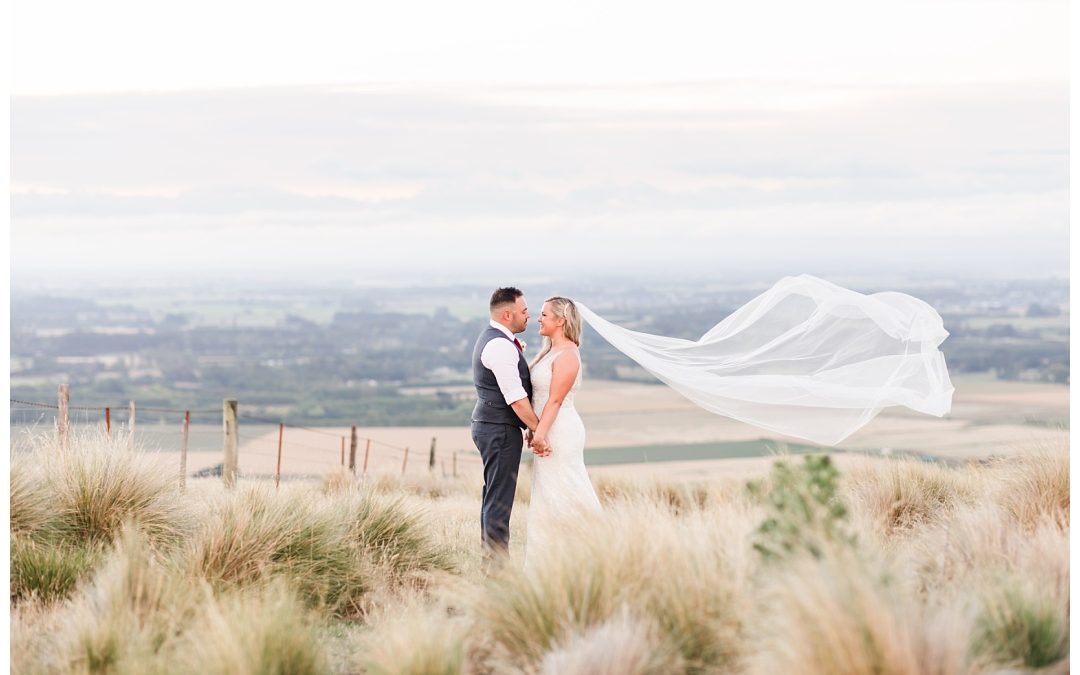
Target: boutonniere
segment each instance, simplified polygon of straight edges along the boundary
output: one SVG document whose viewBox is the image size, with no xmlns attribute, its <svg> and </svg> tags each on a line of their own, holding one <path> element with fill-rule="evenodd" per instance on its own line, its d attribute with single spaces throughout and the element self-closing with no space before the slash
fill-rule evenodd
<svg viewBox="0 0 1080 675">
<path fill-rule="evenodd" d="M 522 352 L 523 351 L 526 349 L 527 345 L 527 343 L 523 341 L 519 340 L 519 343 L 521 347 Z"/>
</svg>

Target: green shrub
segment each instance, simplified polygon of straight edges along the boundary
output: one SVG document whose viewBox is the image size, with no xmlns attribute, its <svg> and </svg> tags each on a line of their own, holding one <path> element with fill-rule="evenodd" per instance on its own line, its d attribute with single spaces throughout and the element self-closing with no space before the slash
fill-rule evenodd
<svg viewBox="0 0 1080 675">
<path fill-rule="evenodd" d="M 825 545 L 832 543 L 849 543 L 853 540 L 846 530 L 847 509 L 837 496 L 839 473 L 827 455 L 810 455 L 804 457 L 803 466 L 793 467 L 785 461 L 775 462 L 768 485 L 763 482 L 752 482 L 747 485 L 750 494 L 766 504 L 767 515 L 758 528 L 754 549 L 766 559 L 782 559 L 798 552 L 808 552 L 815 558 L 821 558 Z"/>
</svg>

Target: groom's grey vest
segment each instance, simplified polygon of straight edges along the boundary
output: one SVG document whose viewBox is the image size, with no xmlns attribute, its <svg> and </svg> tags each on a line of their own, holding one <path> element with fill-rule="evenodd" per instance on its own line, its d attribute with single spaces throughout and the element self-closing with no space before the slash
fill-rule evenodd
<svg viewBox="0 0 1080 675">
<path fill-rule="evenodd" d="M 482 351 L 490 340 L 500 338 L 512 343 L 514 342 L 499 329 L 489 326 L 479 337 L 474 347 L 473 360 L 474 382 L 478 398 L 471 417 L 472 421 L 513 425 L 525 429 L 526 425 L 506 402 L 493 372 L 482 364 L 481 359 Z M 525 391 L 531 401 L 532 388 L 528 365 L 523 355 L 519 351 L 518 371 Z"/>
</svg>

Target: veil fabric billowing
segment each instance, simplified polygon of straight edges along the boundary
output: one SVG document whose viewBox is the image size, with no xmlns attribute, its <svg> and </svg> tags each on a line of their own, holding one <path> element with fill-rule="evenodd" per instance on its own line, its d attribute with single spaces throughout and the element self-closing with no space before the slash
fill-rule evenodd
<svg viewBox="0 0 1080 675">
<path fill-rule="evenodd" d="M 584 321 L 622 353 L 702 408 L 761 428 L 824 445 L 836 445 L 869 422 L 885 407 L 900 405 L 938 417 L 950 412 L 953 390 L 943 355 L 938 348 L 948 334 L 939 315 L 930 305 L 905 293 L 885 292 L 864 295 L 807 274 L 785 278 L 725 318 L 697 341 L 652 335 L 626 329 L 609 322 L 575 300 Z"/>
</svg>

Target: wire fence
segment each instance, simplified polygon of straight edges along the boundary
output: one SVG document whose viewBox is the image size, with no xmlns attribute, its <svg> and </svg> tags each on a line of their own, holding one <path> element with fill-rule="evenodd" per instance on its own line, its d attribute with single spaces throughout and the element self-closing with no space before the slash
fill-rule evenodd
<svg viewBox="0 0 1080 675">
<path fill-rule="evenodd" d="M 181 453 L 181 488 L 187 476 L 186 463 L 188 451 L 204 452 L 228 447 L 227 401 L 222 409 L 186 409 L 138 405 L 132 401 L 120 404 L 71 405 L 66 401 L 66 388 L 62 386 L 58 404 L 10 398 L 10 405 L 14 450 L 16 428 L 58 434 L 61 448 L 66 447 L 68 429 L 102 429 L 110 438 L 126 435 L 132 448 L 155 445 L 162 450 L 178 447 Z M 401 473 L 405 475 L 410 460 L 428 465 L 429 471 L 435 471 L 437 438 L 433 438 L 427 453 L 381 439 L 359 435 L 357 426 L 353 426 L 345 433 L 237 412 L 235 419 L 237 437 L 241 421 L 277 428 L 277 435 L 268 428 L 236 447 L 237 457 L 275 458 L 275 481 L 280 482 L 283 465 L 296 467 L 315 468 L 324 473 L 335 468 L 364 476 L 376 465 L 385 467 L 387 461 L 401 461 Z M 482 466 L 482 460 L 475 451 L 453 450 L 448 468 L 445 452 L 440 464 L 443 475 L 459 476 L 459 465 L 463 468 Z M 196 471 L 191 476 L 224 474 L 223 464 Z M 203 428 L 192 428 L 193 417 Z M 146 421 L 147 413 L 153 414 L 152 421 Z M 206 429 L 211 425 L 222 425 L 216 429 Z"/>
</svg>

